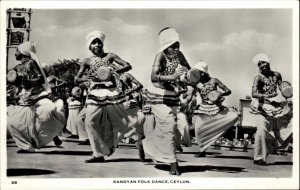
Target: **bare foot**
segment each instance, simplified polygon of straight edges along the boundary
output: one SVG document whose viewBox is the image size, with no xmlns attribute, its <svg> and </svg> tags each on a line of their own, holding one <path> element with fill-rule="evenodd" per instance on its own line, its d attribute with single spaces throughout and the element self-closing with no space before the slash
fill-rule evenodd
<svg viewBox="0 0 300 190">
<path fill-rule="evenodd" d="M 180 175 L 178 163 L 176 161 L 175 163 L 171 163 L 170 167 L 171 165 L 171 168 L 169 174 L 172 175 Z"/>
</svg>

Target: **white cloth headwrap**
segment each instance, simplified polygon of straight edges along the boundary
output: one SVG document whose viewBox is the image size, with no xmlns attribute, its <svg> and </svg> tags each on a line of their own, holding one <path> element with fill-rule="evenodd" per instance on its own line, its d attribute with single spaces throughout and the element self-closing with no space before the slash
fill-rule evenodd
<svg viewBox="0 0 300 190">
<path fill-rule="evenodd" d="M 207 63 L 201 60 L 199 62 L 198 61 L 194 67 L 195 68 L 203 72 L 207 73 L 208 71 L 208 67 Z"/>
<path fill-rule="evenodd" d="M 18 46 L 18 50 L 19 50 L 21 54 L 28 56 L 29 56 L 34 60 L 35 60 L 41 72 L 45 82 L 44 83 L 43 85 L 46 91 L 46 92 L 51 93 L 51 89 L 44 71 L 43 68 L 40 63 L 36 55 L 35 56 L 36 51 L 34 42 L 30 41 L 26 41 Z"/>
<path fill-rule="evenodd" d="M 98 39 L 100 39 L 102 43 L 103 44 L 104 44 L 105 36 L 105 34 L 101 31 L 93 31 L 91 32 L 86 36 L 87 46 L 89 48 L 93 40 Z"/>
<path fill-rule="evenodd" d="M 257 54 L 257 55 L 253 57 L 252 62 L 253 60 L 253 63 L 257 65 L 260 61 L 264 61 L 270 63 L 270 60 L 267 54 L 263 53 L 261 53 Z"/>
<path fill-rule="evenodd" d="M 163 51 L 170 46 L 176 42 L 179 42 L 179 35 L 175 29 L 173 28 L 169 28 L 164 30 L 159 34 L 159 39 L 160 47 L 159 51 L 161 52 Z"/>
</svg>

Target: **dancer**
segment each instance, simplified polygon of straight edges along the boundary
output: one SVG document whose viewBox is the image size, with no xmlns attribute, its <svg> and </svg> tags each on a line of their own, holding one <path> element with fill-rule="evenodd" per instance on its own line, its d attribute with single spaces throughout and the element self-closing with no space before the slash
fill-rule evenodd
<svg viewBox="0 0 300 190">
<path fill-rule="evenodd" d="M 251 103 L 252 113 L 255 114 L 257 125 L 257 130 L 255 135 L 254 154 L 254 164 L 259 165 L 266 166 L 268 165 L 266 161 L 268 154 L 271 152 L 275 145 L 274 146 L 275 139 L 280 140 L 279 144 L 283 143 L 283 139 L 281 139 L 280 134 L 281 129 L 291 128 L 292 111 L 290 102 L 279 96 L 278 91 L 278 87 L 282 92 L 282 78 L 280 72 L 272 71 L 270 67 L 270 60 L 267 54 L 259 53 L 254 57 L 252 61 L 258 66 L 260 72 L 254 79 L 252 90 L 252 95 L 253 99 Z M 271 131 L 274 131 L 275 137 L 271 134 Z"/>
<path fill-rule="evenodd" d="M 178 112 L 177 117 L 178 128 L 179 132 L 177 140 L 177 150 L 183 152 L 183 148 L 182 150 L 181 145 L 182 144 L 186 147 L 191 147 L 192 145 L 190 133 L 190 129 L 191 121 L 189 123 L 189 121 L 194 113 L 194 111 L 196 100 L 192 95 L 194 88 L 191 86 L 187 86 L 188 91 L 180 95 L 179 100 L 180 98 L 180 112 Z"/>
<path fill-rule="evenodd" d="M 90 159 L 85 161 L 86 163 L 99 162 L 105 162 L 104 156 L 109 156 L 115 151 L 114 143 L 114 139 L 117 138 L 117 133 L 128 126 L 128 120 L 123 103 L 125 102 L 125 97 L 122 93 L 121 89 L 122 89 L 118 74 L 127 71 L 131 69 L 130 64 L 126 62 L 113 53 L 105 53 L 103 49 L 105 34 L 100 31 L 93 31 L 87 35 L 87 46 L 93 55 L 90 57 L 84 60 L 75 79 L 78 82 L 90 82 L 89 86 L 91 90 L 88 95 L 86 101 L 86 106 L 85 127 L 91 146 L 93 153 L 93 157 Z M 120 67 L 114 70 L 113 67 L 113 63 L 118 64 Z M 84 72 L 88 68 L 88 77 L 83 77 Z"/>
<path fill-rule="evenodd" d="M 126 138 L 130 138 L 134 139 L 137 149 L 138 147 L 139 153 L 139 157 L 141 161 L 144 161 L 145 157 L 141 141 L 144 137 L 143 125 L 144 123 L 145 117 L 141 109 L 142 105 L 142 97 L 140 92 L 139 92 L 143 87 L 143 85 L 129 73 L 123 73 L 120 77 L 121 82 L 122 80 L 123 86 L 123 92 L 125 92 L 126 97 L 127 101 L 124 104 L 128 116 L 129 122 L 128 128 L 123 131 L 120 132 L 118 139 L 116 143 L 118 143 L 123 137 Z"/>
<path fill-rule="evenodd" d="M 15 73 L 15 80 L 11 80 L 11 75 L 7 77 L 20 89 L 18 105 L 9 106 L 7 110 L 7 126 L 11 135 L 20 149 L 17 153 L 28 153 L 33 152 L 47 144 L 60 133 L 64 126 L 64 121 L 60 120 L 60 116 L 56 109 L 55 104 L 48 98 L 51 91 L 44 72 L 35 54 L 36 50 L 33 42 L 24 42 L 18 46 L 15 54 L 16 60 L 20 61 L 20 64 L 16 65 L 13 70 L 7 74 Z"/>
<path fill-rule="evenodd" d="M 81 97 L 82 93 L 80 88 L 76 86 L 72 89 L 71 94 L 67 101 L 68 103 L 69 115 L 68 117 L 66 129 L 71 132 L 71 136 L 75 137 L 79 137 L 80 130 L 78 129 L 76 124 L 78 115 L 82 108 L 82 102 Z"/>
<path fill-rule="evenodd" d="M 179 40 L 179 35 L 174 28 L 164 28 L 159 34 L 160 50 L 155 59 L 150 80 L 148 84 L 148 88 L 146 92 L 147 100 L 147 104 L 151 105 L 151 111 L 154 116 L 155 124 L 153 131 L 146 135 L 146 137 L 143 141 L 144 150 L 147 155 L 154 160 L 170 164 L 170 175 L 180 175 L 180 173 L 176 157 L 176 134 L 178 133 L 176 117 L 178 111 L 179 101 L 179 95 L 173 84 L 186 71 L 184 67 L 189 69 L 190 67 L 183 54 L 179 49 L 180 45 Z M 183 67 L 178 68 L 179 64 Z"/>
<path fill-rule="evenodd" d="M 224 135 L 226 131 L 234 125 L 238 118 L 238 114 L 232 109 L 226 107 L 222 105 L 225 96 L 231 95 L 231 92 L 219 79 L 211 77 L 208 72 L 208 66 L 204 61 L 200 61 L 193 67 L 199 70 L 201 76 L 200 81 L 196 86 L 194 95 L 198 90 L 202 100 L 198 110 L 195 110 L 196 117 L 195 124 L 195 134 L 196 138 L 199 148 L 199 153 L 194 156 L 197 157 L 205 157 L 207 148 L 215 142 Z"/>
<path fill-rule="evenodd" d="M 65 83 L 66 82 L 54 76 L 50 76 L 46 78 L 48 79 L 47 80 L 51 89 L 50 99 L 55 105 L 57 113 L 59 117 L 59 120 L 63 122 L 64 126 L 66 125 L 67 121 L 65 113 L 65 106 L 61 96 L 62 94 L 60 91 L 60 87 L 64 85 Z M 54 143 L 58 146 L 62 144 L 62 142 L 59 138 L 58 136 L 57 136 L 53 138 Z"/>
</svg>

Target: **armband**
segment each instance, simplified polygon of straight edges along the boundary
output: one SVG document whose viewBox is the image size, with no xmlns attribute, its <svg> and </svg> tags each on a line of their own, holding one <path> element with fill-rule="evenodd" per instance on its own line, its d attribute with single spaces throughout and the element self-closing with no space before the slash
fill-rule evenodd
<svg viewBox="0 0 300 190">
<path fill-rule="evenodd" d="M 158 76 L 158 82 L 160 82 L 160 73 Z"/>
</svg>

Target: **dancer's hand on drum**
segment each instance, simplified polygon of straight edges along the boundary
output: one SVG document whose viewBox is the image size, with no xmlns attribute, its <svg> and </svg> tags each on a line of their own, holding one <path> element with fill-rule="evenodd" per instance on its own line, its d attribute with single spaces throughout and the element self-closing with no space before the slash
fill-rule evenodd
<svg viewBox="0 0 300 190">
<path fill-rule="evenodd" d="M 80 77 L 80 82 L 88 82 L 94 79 L 96 77 L 92 75 L 87 75 L 83 76 L 81 79 Z M 77 80 L 79 79 L 78 77 Z M 76 79 L 75 78 L 75 80 L 76 80 Z"/>
<path fill-rule="evenodd" d="M 78 85 L 80 88 L 89 88 L 91 84 L 91 81 L 86 81 L 81 83 Z"/>
<path fill-rule="evenodd" d="M 185 70 L 183 68 L 179 68 L 178 70 L 177 68 L 173 76 L 174 78 L 175 81 L 177 79 L 185 73 Z"/>
<path fill-rule="evenodd" d="M 114 68 L 110 66 L 111 67 L 107 67 L 110 69 L 111 74 L 117 77 L 118 79 L 120 76 L 120 74 L 116 72 L 115 68 Z"/>
</svg>

